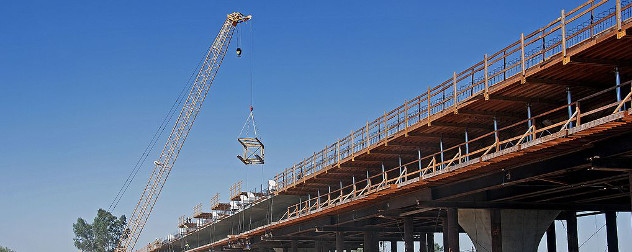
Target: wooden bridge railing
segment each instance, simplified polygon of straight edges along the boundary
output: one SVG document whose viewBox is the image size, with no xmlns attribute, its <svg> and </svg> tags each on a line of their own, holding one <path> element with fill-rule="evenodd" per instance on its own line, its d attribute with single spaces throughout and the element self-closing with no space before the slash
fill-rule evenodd
<svg viewBox="0 0 632 252">
<path fill-rule="evenodd" d="M 387 112 L 382 116 L 344 137 L 320 151 L 276 175 L 274 179 L 277 183 L 277 192 L 281 192 L 291 186 L 301 182 L 320 171 L 329 169 L 355 157 L 357 153 L 369 150 L 374 146 L 387 143 L 389 138 L 397 134 L 407 133 L 412 125 L 425 124 L 431 125 L 433 118 L 445 113 L 457 112 L 460 104 L 482 94 L 487 100 L 491 89 L 500 83 L 507 81 L 525 81 L 529 70 L 546 63 L 554 57 L 562 57 L 565 65 L 569 60 L 567 49 L 581 45 L 605 32 L 618 29 L 632 20 L 632 3 L 628 0 L 591 0 L 568 12 L 562 10 L 560 17 L 541 28 L 529 34 L 521 34 L 520 39 L 494 54 L 484 56 L 482 61 L 463 71 L 453 73 L 452 77 L 440 84 L 429 89 L 422 94 Z"/>
<path fill-rule="evenodd" d="M 515 151 L 535 145 L 542 139 L 546 140 L 551 138 L 568 136 L 570 129 L 600 120 L 616 113 L 623 113 L 622 107 L 632 108 L 632 81 L 595 93 L 569 104 L 553 109 L 516 123 L 506 126 L 463 143 L 387 170 L 371 176 L 367 173 L 366 178 L 353 178 L 353 183 L 346 186 L 317 195 L 299 203 L 288 207 L 286 212 L 279 221 L 283 221 L 303 216 L 353 201 L 365 198 L 371 194 L 396 186 L 401 186 L 413 180 L 420 181 L 430 179 L 436 176 L 468 165 L 486 160 L 496 155 L 504 155 L 503 151 Z M 614 90 L 617 88 L 625 88 L 629 90 L 626 97 L 617 102 Z M 438 159 L 443 154 L 448 157 L 444 160 Z M 591 106 L 582 108 L 582 104 L 591 104 Z M 574 112 L 570 115 L 566 112 L 570 109 Z M 604 98 L 610 94 L 611 99 Z M 499 134 L 506 137 L 500 139 Z M 465 152 L 465 148 L 473 151 Z"/>
</svg>

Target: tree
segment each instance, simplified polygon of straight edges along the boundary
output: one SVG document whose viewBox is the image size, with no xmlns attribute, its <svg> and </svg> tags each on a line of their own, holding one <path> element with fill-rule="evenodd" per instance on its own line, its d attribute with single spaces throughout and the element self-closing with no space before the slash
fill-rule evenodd
<svg viewBox="0 0 632 252">
<path fill-rule="evenodd" d="M 116 247 L 123 232 L 126 225 L 126 219 L 125 214 L 118 218 L 107 211 L 102 209 L 99 209 L 92 223 L 87 223 L 83 218 L 78 218 L 76 223 L 73 224 L 73 230 L 75 235 L 74 242 L 75 247 L 85 252 L 112 252 Z"/>
<path fill-rule="evenodd" d="M 4 247 L 0 246 L 0 252 L 16 252 L 6 247 Z"/>
</svg>

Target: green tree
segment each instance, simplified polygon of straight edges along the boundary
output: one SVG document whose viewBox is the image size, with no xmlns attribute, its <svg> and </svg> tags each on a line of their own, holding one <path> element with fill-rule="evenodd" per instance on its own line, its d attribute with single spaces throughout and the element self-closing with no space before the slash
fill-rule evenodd
<svg viewBox="0 0 632 252">
<path fill-rule="evenodd" d="M 83 218 L 78 218 L 76 223 L 73 224 L 73 230 L 75 235 L 74 242 L 75 247 L 85 252 L 112 252 L 116 247 L 123 232 L 126 225 L 126 217 L 123 215 L 118 218 L 107 211 L 102 209 L 99 209 L 92 223 L 87 223 Z"/>
<path fill-rule="evenodd" d="M 0 252 L 16 252 L 6 247 L 4 247 L 0 246 Z"/>
</svg>

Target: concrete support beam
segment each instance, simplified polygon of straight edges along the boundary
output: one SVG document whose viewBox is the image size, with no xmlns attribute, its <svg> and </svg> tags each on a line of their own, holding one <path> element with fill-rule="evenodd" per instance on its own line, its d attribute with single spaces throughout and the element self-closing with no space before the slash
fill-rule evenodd
<svg viewBox="0 0 632 252">
<path fill-rule="evenodd" d="M 616 212 L 610 211 L 609 211 L 605 213 L 607 240 L 608 252 L 619 252 L 618 241 L 617 227 L 616 216 Z"/>
<path fill-rule="evenodd" d="M 475 245 L 477 251 L 492 251 L 493 245 L 500 239 L 501 245 L 495 248 L 502 246 L 503 251 L 537 251 L 538 246 L 541 239 L 547 229 L 560 212 L 557 210 L 530 210 L 500 209 L 498 213 L 493 214 L 491 209 L 458 209 L 458 220 L 460 225 L 466 232 Z M 492 227 L 500 224 L 499 236 L 496 241 L 492 241 Z M 500 215 L 500 220 L 492 221 L 492 218 L 498 218 L 498 214 Z"/>
<path fill-rule="evenodd" d="M 579 247 L 577 231 L 577 220 L 576 213 L 574 212 L 568 212 L 567 219 L 567 233 L 568 251 L 571 252 L 579 252 Z"/>
<path fill-rule="evenodd" d="M 343 252 L 344 250 L 344 236 L 343 232 L 336 232 L 336 242 L 335 240 L 336 248 L 336 252 Z"/>
<path fill-rule="evenodd" d="M 435 252 L 434 247 L 435 242 L 434 241 L 434 233 L 427 233 L 426 239 L 427 243 L 427 251 L 430 252 Z"/>
<path fill-rule="evenodd" d="M 503 250 L 502 243 L 502 239 L 501 216 L 501 210 L 499 209 L 491 209 L 490 212 L 490 216 L 491 222 L 490 220 L 491 228 L 491 236 L 492 252 L 502 252 Z"/>
<path fill-rule="evenodd" d="M 365 252 L 379 252 L 379 241 L 376 237 L 375 232 L 366 231 L 362 234 L 364 235 L 363 250 Z"/>
<path fill-rule="evenodd" d="M 458 252 L 460 251 L 459 246 L 459 229 L 458 216 L 458 212 L 456 208 L 448 208 L 447 212 L 448 226 L 448 243 L 449 245 L 447 251 L 450 252 Z"/>
<path fill-rule="evenodd" d="M 413 228 L 413 221 L 412 217 L 408 216 L 404 218 L 404 234 L 405 252 L 414 252 Z"/>
<path fill-rule="evenodd" d="M 546 232 L 547 241 L 547 252 L 557 252 L 556 236 L 555 221 L 553 221 L 549 227 Z"/>
</svg>

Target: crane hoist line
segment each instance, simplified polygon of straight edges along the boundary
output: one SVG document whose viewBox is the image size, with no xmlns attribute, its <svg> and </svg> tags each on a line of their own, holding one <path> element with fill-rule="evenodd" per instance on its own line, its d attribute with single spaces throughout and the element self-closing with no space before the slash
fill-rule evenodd
<svg viewBox="0 0 632 252">
<path fill-rule="evenodd" d="M 129 222 L 118 244 L 116 251 L 121 252 L 133 251 L 140 235 L 151 213 L 160 193 L 185 141 L 213 81 L 218 71 L 227 51 L 236 26 L 240 23 L 250 20 L 252 16 L 246 16 L 240 13 L 232 13 L 227 15 L 226 20 L 205 56 L 204 60 L 194 81 L 177 119 L 159 157 L 154 163 L 154 169 L 129 220 Z"/>
</svg>

